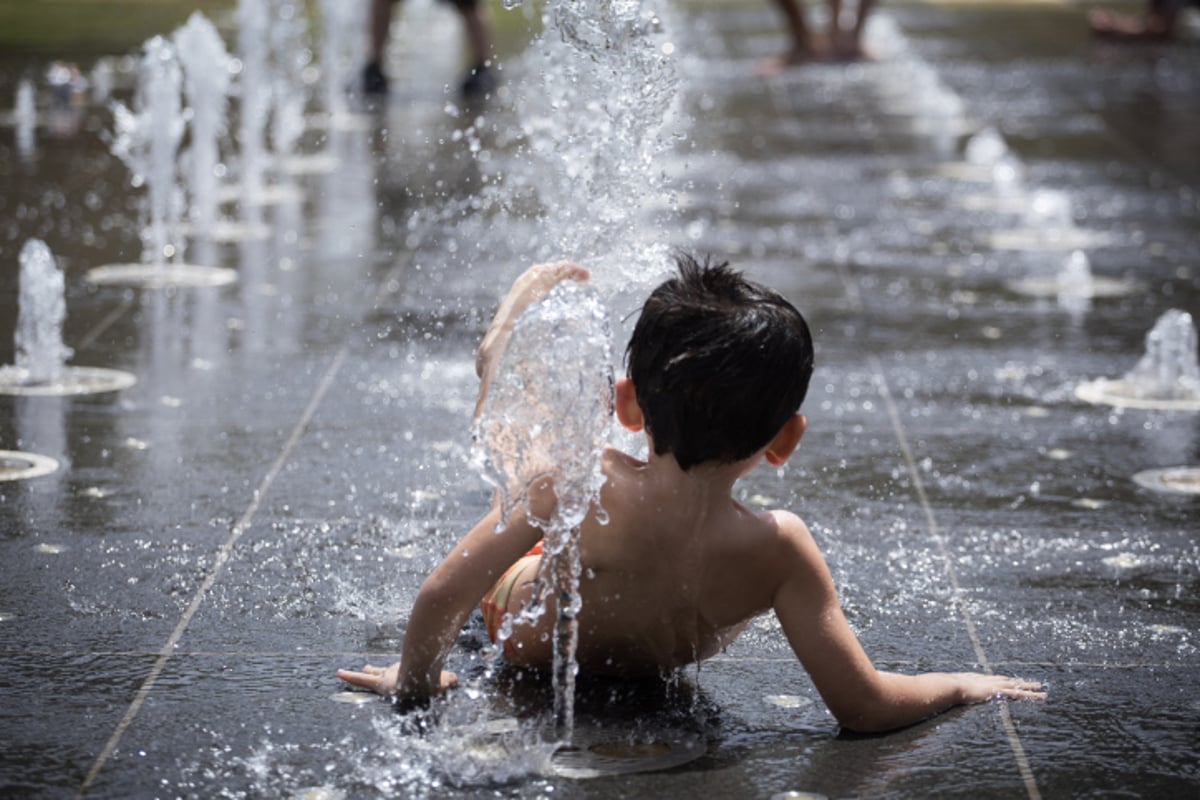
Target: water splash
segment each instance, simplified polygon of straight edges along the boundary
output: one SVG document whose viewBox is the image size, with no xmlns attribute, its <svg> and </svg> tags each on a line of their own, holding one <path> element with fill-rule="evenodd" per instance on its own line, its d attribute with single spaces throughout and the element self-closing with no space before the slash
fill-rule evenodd
<svg viewBox="0 0 1200 800">
<path fill-rule="evenodd" d="M 238 141 L 240 149 L 240 179 L 243 198 L 253 205 L 263 194 L 263 174 L 265 170 L 265 132 L 269 116 L 271 87 L 269 77 L 267 59 L 269 52 L 268 37 L 271 20 L 265 0 L 239 0 L 236 11 L 238 26 L 236 50 L 241 66 L 238 83 L 240 99 Z"/>
<path fill-rule="evenodd" d="M 1076 228 L 1071 197 L 1067 192 L 1056 189 L 1039 188 L 1032 193 L 1025 217 L 1026 223 L 1032 227 L 1041 227 L 1066 231 Z"/>
<path fill-rule="evenodd" d="M 661 156 L 674 141 L 669 125 L 678 88 L 673 47 L 666 18 L 635 0 L 606 0 L 588 4 L 563 0 L 544 4 L 545 29 L 527 53 L 526 79 L 517 90 L 514 106 L 519 118 L 520 156 L 499 175 L 487 196 L 493 204 L 528 220 L 528 206 L 521 196 L 531 192 L 540 234 L 528 261 L 552 260 L 566 256 L 589 265 L 600 288 L 644 283 L 657 264 L 665 263 L 665 229 L 674 212 L 667 191 Z"/>
<path fill-rule="evenodd" d="M 554 639 L 555 718 L 559 736 L 569 737 L 573 727 L 574 684 L 580 566 L 578 547 L 579 526 L 598 499 L 604 481 L 600 458 L 611 432 L 612 395 L 611 338 L 606 308 L 592 288 L 569 282 L 556 286 L 540 303 L 530 306 L 518 319 L 474 429 L 476 466 L 500 492 L 503 520 L 529 498 L 530 487 L 540 480 L 552 476 L 557 503 L 551 519 L 540 519 L 528 511 L 530 522 L 545 532 L 543 563 L 535 588 L 536 601 L 515 619 L 506 618 L 500 638 L 511 635 L 512 625 L 536 621 L 553 595 L 557 610 Z"/>
<path fill-rule="evenodd" d="M 1170 309 L 1161 316 L 1145 338 L 1146 351 L 1141 360 L 1122 380 L 1134 390 L 1135 396 L 1142 398 L 1172 400 L 1200 400 L 1200 368 L 1197 351 L 1197 333 L 1191 314 L 1177 309 Z"/>
<path fill-rule="evenodd" d="M 1056 301 L 1058 306 L 1075 317 L 1079 317 L 1091 309 L 1091 300 L 1095 296 L 1097 285 L 1091 269 L 1090 259 L 1083 250 L 1073 250 L 1065 260 L 1055 278 L 1056 290 Z"/>
<path fill-rule="evenodd" d="M 1146 351 L 1135 367 L 1119 379 L 1099 379 L 1081 384 L 1075 388 L 1075 395 L 1088 402 L 1147 409 L 1200 411 L 1200 365 L 1197 352 L 1197 334 L 1191 313 L 1172 308 L 1161 316 L 1146 337 Z"/>
<path fill-rule="evenodd" d="M 332 126 L 335 117 L 344 115 L 347 111 L 345 76 L 356 36 L 365 26 L 364 12 L 368 4 L 348 2 L 344 0 L 319 0 L 321 35 L 319 45 L 325 105 Z"/>
<path fill-rule="evenodd" d="M 15 98 L 13 118 L 15 125 L 16 140 L 18 152 L 22 160 L 28 161 L 32 158 L 35 147 L 35 134 L 37 123 L 37 113 L 33 83 L 28 78 L 23 78 L 18 83 Z"/>
<path fill-rule="evenodd" d="M 111 145 L 112 152 L 125 163 L 132 173 L 132 186 L 148 188 L 148 206 L 142 210 L 149 218 L 148 224 L 142 220 L 143 260 L 160 265 L 179 254 L 179 222 L 181 201 L 177 178 L 176 155 L 184 129 L 181 102 L 182 73 L 175 50 L 166 39 L 157 35 L 146 42 L 139 68 L 139 79 L 133 112 L 119 102 L 113 105 L 115 135 Z"/>
<path fill-rule="evenodd" d="M 64 275 L 57 267 L 51 249 L 42 240 L 32 239 L 25 243 L 19 255 L 20 277 L 18 320 L 15 336 L 16 366 L 26 371 L 25 381 L 34 384 L 49 384 L 58 379 L 62 373 L 65 360 L 72 355 L 72 350 L 64 345 L 62 338 L 62 327 L 66 314 Z"/>
<path fill-rule="evenodd" d="M 969 138 L 965 147 L 964 156 L 968 164 L 988 170 L 997 189 L 1002 193 L 1015 190 L 1020 184 L 1023 177 L 1024 167 L 1018 156 L 1012 152 L 1002 134 L 993 127 L 987 125 Z"/>
<path fill-rule="evenodd" d="M 1093 296 L 1095 283 L 1091 268 L 1090 261 L 1086 253 L 1081 250 L 1074 250 L 1067 258 L 1057 276 L 1057 292 L 1060 297 L 1089 298 Z"/>
<path fill-rule="evenodd" d="M 292 155 L 305 128 L 304 112 L 308 99 L 302 76 L 311 59 L 311 53 L 305 43 L 308 30 L 307 21 L 294 0 L 273 0 L 273 23 L 271 27 L 271 48 L 276 57 L 272 74 L 272 113 L 271 144 L 274 157 L 279 164 Z"/>
<path fill-rule="evenodd" d="M 131 386 L 136 380 L 133 375 L 117 370 L 101 368 L 65 366 L 65 362 L 74 352 L 63 344 L 62 329 L 66 314 L 64 274 L 57 269 L 54 257 L 48 246 L 40 240 L 32 239 L 25 243 L 19 257 L 20 266 L 17 328 L 15 334 L 16 365 L 0 367 L 0 395 L 48 396 L 76 395 L 115 391 Z"/>
<path fill-rule="evenodd" d="M 217 217 L 218 195 L 219 139 L 225 128 L 226 100 L 231 78 L 231 59 L 215 26 L 200 12 L 195 12 L 173 37 L 180 61 L 184 70 L 186 95 L 191 124 L 190 167 L 187 178 L 188 192 L 191 200 L 190 220 L 196 231 L 206 236 Z"/>
</svg>

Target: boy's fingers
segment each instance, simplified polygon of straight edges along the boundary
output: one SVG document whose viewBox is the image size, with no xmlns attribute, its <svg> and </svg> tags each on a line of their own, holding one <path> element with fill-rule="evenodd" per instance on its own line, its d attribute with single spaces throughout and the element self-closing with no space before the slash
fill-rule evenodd
<svg viewBox="0 0 1200 800">
<path fill-rule="evenodd" d="M 337 677 L 353 685 L 369 688 L 373 688 L 378 680 L 376 676 L 364 673 L 341 669 L 336 672 Z"/>
<path fill-rule="evenodd" d="M 547 284 L 546 288 L 564 279 L 585 280 L 590 277 L 590 272 L 586 267 L 570 261 L 560 261 L 536 265 L 530 270 L 540 282 L 543 281 Z"/>
</svg>

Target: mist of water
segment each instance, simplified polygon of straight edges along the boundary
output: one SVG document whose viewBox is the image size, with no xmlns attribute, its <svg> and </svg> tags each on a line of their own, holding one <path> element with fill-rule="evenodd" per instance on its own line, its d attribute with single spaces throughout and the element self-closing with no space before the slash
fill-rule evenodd
<svg viewBox="0 0 1200 800">
<path fill-rule="evenodd" d="M 110 149 L 130 168 L 134 187 L 147 186 L 148 204 L 143 208 L 150 220 L 142 226 L 143 260 L 161 265 L 179 253 L 179 220 L 182 203 L 177 178 L 177 153 L 184 129 L 181 101 L 182 74 L 175 49 L 165 38 L 156 36 L 146 42 L 139 67 L 137 91 L 132 111 L 119 102 L 113 105 L 115 133 Z"/>
<path fill-rule="evenodd" d="M 16 367 L 25 370 L 24 381 L 33 384 L 52 383 L 61 376 L 66 359 L 72 355 L 72 350 L 64 345 L 62 338 L 62 328 L 66 315 L 64 275 L 57 267 L 51 249 L 42 240 L 32 239 L 25 243 L 19 255 L 20 271 L 19 304 L 17 326 L 15 334 Z"/>
<path fill-rule="evenodd" d="M 190 166 L 186 180 L 190 199 L 190 220 L 195 230 L 202 235 L 207 234 L 217 217 L 220 155 L 218 141 L 225 131 L 226 103 L 231 77 L 231 59 L 215 26 L 200 12 L 195 12 L 184 26 L 175 33 L 174 42 L 184 71 L 186 96 L 191 128 L 189 156 Z"/>
</svg>

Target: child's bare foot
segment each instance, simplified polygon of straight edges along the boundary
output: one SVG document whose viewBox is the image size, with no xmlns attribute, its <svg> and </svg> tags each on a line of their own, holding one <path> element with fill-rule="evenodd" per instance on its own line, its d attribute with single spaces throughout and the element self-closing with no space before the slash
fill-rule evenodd
<svg viewBox="0 0 1200 800">
<path fill-rule="evenodd" d="M 835 41 L 833 57 L 841 61 L 876 61 L 877 59 L 874 53 L 865 46 L 859 37 L 851 33 L 847 33 L 838 36 Z"/>
<path fill-rule="evenodd" d="M 826 56 L 828 49 L 827 45 L 824 41 L 812 38 L 807 46 L 796 46 L 781 55 L 761 60 L 756 64 L 755 75 L 762 77 L 769 77 L 780 74 L 788 69 L 821 60 Z"/>
<path fill-rule="evenodd" d="M 1094 35 L 1101 38 L 1117 41 L 1161 41 L 1171 38 L 1173 26 L 1160 15 L 1150 14 L 1143 18 L 1119 14 L 1104 10 L 1094 10 L 1089 15 L 1089 25 Z"/>
</svg>

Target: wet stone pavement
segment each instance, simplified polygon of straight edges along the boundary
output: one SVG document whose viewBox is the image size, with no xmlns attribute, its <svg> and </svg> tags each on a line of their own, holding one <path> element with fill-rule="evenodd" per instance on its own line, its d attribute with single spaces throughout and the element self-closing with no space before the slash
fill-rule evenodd
<svg viewBox="0 0 1200 800">
<path fill-rule="evenodd" d="M 785 470 L 759 470 L 739 487 L 745 504 L 790 506 L 806 519 L 827 555 L 851 623 L 878 664 L 896 670 L 987 669 L 1045 681 L 1049 700 L 962 708 L 886 737 L 841 736 L 771 618 L 758 619 L 729 651 L 666 687 L 582 684 L 578 709 L 583 729 L 612 729 L 636 742 L 686 737 L 706 753 L 669 771 L 578 779 L 549 773 L 531 732 L 547 690 L 526 676 L 489 669 L 478 619 L 468 624 L 448 665 L 468 681 L 434 731 L 418 735 L 383 703 L 343 693 L 334 669 L 396 658 L 408 609 L 423 576 L 488 504 L 488 490 L 468 462 L 474 349 L 498 298 L 526 262 L 560 242 L 534 221 L 467 213 L 487 171 L 515 161 L 513 99 L 537 67 L 515 44 L 501 60 L 504 91 L 475 109 L 439 89 L 458 77 L 453 58 L 422 59 L 423 48 L 457 44 L 456 20 L 445 8 L 414 3 L 392 50 L 398 77 L 385 108 L 304 135 L 303 149 L 337 156 L 338 170 L 296 177 L 301 194 L 262 210 L 269 238 L 213 246 L 206 254 L 239 275 L 229 287 L 149 291 L 89 284 L 87 270 L 138 255 L 136 194 L 102 138 L 112 121 L 104 106 L 90 105 L 73 135 L 39 127 L 32 154 L 0 130 L 0 362 L 12 363 L 6 332 L 17 315 L 16 257 L 26 238 L 45 239 L 66 272 L 70 363 L 127 370 L 138 382 L 123 392 L 74 397 L 0 397 L 0 449 L 35 452 L 60 462 L 53 474 L 0 484 L 0 793 L 7 797 L 772 797 L 792 790 L 834 797 L 1192 797 L 1199 782 L 1200 500 L 1143 489 L 1131 477 L 1143 469 L 1200 464 L 1200 413 L 1116 409 L 1078 401 L 1074 386 L 1131 370 L 1156 319 L 1171 307 L 1200 313 L 1200 47 L 1191 31 L 1179 43 L 1121 48 L 1088 39 L 1081 5 L 885 2 L 869 32 L 877 63 L 813 66 L 763 80 L 753 64 L 783 47 L 775 14 L 765 3 L 687 0 L 666 15 L 680 73 L 673 149 L 656 157 L 674 206 L 640 209 L 638 236 L 724 257 L 790 296 L 813 324 L 819 352 L 803 446 Z M 1134 287 L 1111 298 L 1029 296 L 1015 282 L 1056 277 L 1073 249 L 1085 251 L 1094 274 Z M 1018 163 L 1015 177 L 969 158 L 969 142 L 991 127 Z M 0 97 L 9 98 L 30 58 L 0 55 Z M 617 319 L 641 302 L 636 292 L 615 302 Z"/>
</svg>

